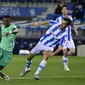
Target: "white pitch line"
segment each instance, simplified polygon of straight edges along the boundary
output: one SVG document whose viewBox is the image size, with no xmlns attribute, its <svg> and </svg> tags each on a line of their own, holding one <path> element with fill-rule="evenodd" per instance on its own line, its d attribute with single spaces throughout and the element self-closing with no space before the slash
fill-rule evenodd
<svg viewBox="0 0 85 85">
<path fill-rule="evenodd" d="M 85 76 L 55 76 L 51 77 L 41 77 L 41 79 L 45 79 L 58 78 L 70 78 L 68 79 L 75 78 L 85 78 Z M 21 80 L 26 79 L 33 79 L 33 77 L 11 77 L 11 79 L 23 79 Z"/>
</svg>

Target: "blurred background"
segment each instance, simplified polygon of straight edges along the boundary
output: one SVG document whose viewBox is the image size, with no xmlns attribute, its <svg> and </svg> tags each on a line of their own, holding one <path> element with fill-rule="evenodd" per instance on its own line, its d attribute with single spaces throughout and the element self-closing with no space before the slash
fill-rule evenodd
<svg viewBox="0 0 85 85">
<path fill-rule="evenodd" d="M 20 54 L 20 50 L 25 50 L 25 52 L 32 49 L 37 43 L 41 37 L 42 36 L 43 36 L 45 32 L 50 26 L 48 25 L 37 26 L 36 28 L 36 26 L 32 26 L 31 23 L 35 21 L 40 22 L 48 20 L 54 20 L 61 15 L 61 6 L 65 4 L 69 5 L 68 6 L 69 11 L 69 15 L 73 17 L 73 20 L 75 25 L 79 32 L 79 36 L 75 36 L 73 33 L 73 37 L 76 47 L 76 54 L 74 55 L 81 56 L 85 56 L 85 51 L 84 53 L 85 48 L 84 43 L 85 45 L 85 0 L 0 0 L 0 24 L 2 24 L 2 16 L 5 15 L 10 15 L 12 18 L 12 23 L 16 24 L 17 27 L 19 32 L 17 35 L 16 41 L 15 43 L 15 47 L 13 53 L 16 54 Z"/>
</svg>

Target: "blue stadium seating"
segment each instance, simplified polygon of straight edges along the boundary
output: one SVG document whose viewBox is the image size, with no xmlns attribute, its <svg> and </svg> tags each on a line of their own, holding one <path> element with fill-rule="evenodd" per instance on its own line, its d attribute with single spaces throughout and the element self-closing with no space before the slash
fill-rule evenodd
<svg viewBox="0 0 85 85">
<path fill-rule="evenodd" d="M 48 14 L 46 19 L 51 20 L 55 19 L 54 18 L 55 16 L 56 18 L 60 16 L 62 14 Z"/>
<path fill-rule="evenodd" d="M 72 10 L 73 6 L 73 4 L 68 4 L 68 9 L 71 10 Z"/>
<path fill-rule="evenodd" d="M 2 2 L 56 2 L 56 0 L 0 0 Z"/>
</svg>

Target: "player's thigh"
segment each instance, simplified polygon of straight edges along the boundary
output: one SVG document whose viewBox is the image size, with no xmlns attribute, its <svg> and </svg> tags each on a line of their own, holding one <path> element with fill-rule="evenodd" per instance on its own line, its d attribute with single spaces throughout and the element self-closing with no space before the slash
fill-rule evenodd
<svg viewBox="0 0 85 85">
<path fill-rule="evenodd" d="M 12 52 L 9 52 L 4 50 L 3 52 L 3 56 L 1 60 L 1 63 L 4 68 L 7 64 L 8 64 L 12 57 Z"/>
<path fill-rule="evenodd" d="M 70 54 L 72 54 L 70 55 L 75 54 L 75 48 L 69 48 Z"/>
<path fill-rule="evenodd" d="M 43 53 L 43 58 L 44 60 L 48 60 L 48 57 L 51 55 L 49 54 L 53 52 L 50 50 L 44 50 Z"/>
<path fill-rule="evenodd" d="M 42 52 L 43 46 L 39 41 L 37 44 L 31 51 L 32 54 L 36 54 L 40 52 L 41 50 Z"/>
<path fill-rule="evenodd" d="M 48 55 L 54 51 L 48 50 L 44 50 L 43 53 L 43 55 L 48 54 Z"/>
<path fill-rule="evenodd" d="M 54 48 L 53 47 L 45 46 L 44 44 L 43 48 L 44 46 L 43 51 L 44 51 L 51 52 L 49 51 L 53 52 Z"/>
<path fill-rule="evenodd" d="M 71 54 L 74 54 L 75 52 L 75 45 L 73 40 L 72 40 L 68 42 L 68 48 Z"/>
<path fill-rule="evenodd" d="M 75 45 L 73 40 L 68 41 L 68 45 L 67 43 L 68 48 L 72 48 L 75 49 Z"/>
<path fill-rule="evenodd" d="M 46 59 L 47 60 L 50 55 L 51 51 L 52 53 L 54 49 L 51 47 L 45 46 L 43 49 L 43 59 Z"/>
<path fill-rule="evenodd" d="M 36 54 L 42 51 L 46 50 L 49 51 L 47 50 L 53 51 L 54 50 L 52 47 L 48 47 L 48 46 L 41 44 L 43 43 L 38 42 L 38 43 L 31 51 L 32 54 Z"/>
</svg>

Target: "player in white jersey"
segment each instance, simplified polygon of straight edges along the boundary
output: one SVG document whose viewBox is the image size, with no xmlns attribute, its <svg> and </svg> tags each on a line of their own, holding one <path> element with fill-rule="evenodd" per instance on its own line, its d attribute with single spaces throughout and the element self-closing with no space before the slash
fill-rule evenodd
<svg viewBox="0 0 85 85">
<path fill-rule="evenodd" d="M 75 53 L 75 47 L 74 42 L 72 38 L 71 31 L 72 28 L 77 36 L 78 34 L 78 32 L 73 23 L 71 25 L 66 28 L 67 32 L 67 36 L 68 34 L 67 39 L 67 40 L 63 46 L 63 48 L 62 47 L 58 47 L 60 48 L 55 51 L 57 52 L 52 53 L 51 56 L 57 53 L 61 50 L 63 49 L 63 57 L 64 70 L 69 71 L 71 70 L 68 68 L 68 53 L 71 55 Z M 61 13 L 62 11 L 62 16 L 58 17 L 55 21 L 53 20 L 42 22 L 38 23 L 34 22 L 33 24 L 37 26 L 40 25 L 49 24 L 50 23 L 52 25 L 57 24 L 61 24 L 61 23 L 64 17 L 65 18 L 70 18 L 72 22 L 72 17 L 68 15 L 68 9 L 67 5 L 63 5 L 62 8 Z M 68 47 L 69 51 L 67 53 L 67 49 Z"/>
<path fill-rule="evenodd" d="M 38 77 L 39 74 L 45 66 L 46 64 L 50 53 L 53 52 L 54 49 L 59 42 L 60 46 L 63 46 L 63 44 L 67 35 L 67 33 L 65 29 L 65 28 L 71 24 L 71 20 L 67 18 L 64 18 L 64 21 L 63 19 L 61 24 L 56 24 L 51 27 L 47 30 L 45 35 L 40 39 L 38 43 L 30 52 L 28 57 L 27 58 L 26 63 L 26 67 L 24 71 L 25 72 L 21 72 L 20 76 L 24 76 L 26 73 L 30 71 L 30 66 L 32 62 L 32 60 L 34 56 L 34 54 L 38 54 L 39 52 L 43 51 L 43 59 L 40 63 L 38 68 L 34 75 L 34 79 L 39 80 L 39 75 Z"/>
<path fill-rule="evenodd" d="M 73 29 L 76 35 L 77 34 L 78 36 L 78 32 L 73 23 L 71 25 L 66 28 L 67 32 L 67 36 L 68 34 L 66 43 L 64 43 L 63 48 L 63 58 L 64 70 L 69 71 L 70 69 L 68 67 L 68 60 L 67 49 L 68 47 L 69 51 L 68 53 L 72 55 L 73 54 L 75 53 L 75 45 L 73 40 L 72 37 L 71 29 Z M 68 10 L 67 5 L 63 5 L 65 6 L 62 6 L 62 11 L 61 9 L 62 15 L 63 16 L 61 16 L 56 19 L 56 21 L 50 21 L 51 24 L 61 23 L 62 20 L 64 20 L 62 19 L 67 17 L 71 19 L 71 21 L 73 21 L 71 16 L 68 15 Z M 52 54 L 53 55 L 56 53 Z M 62 49 L 61 47 L 60 49 Z M 57 54 L 57 51 L 56 52 Z"/>
</svg>

